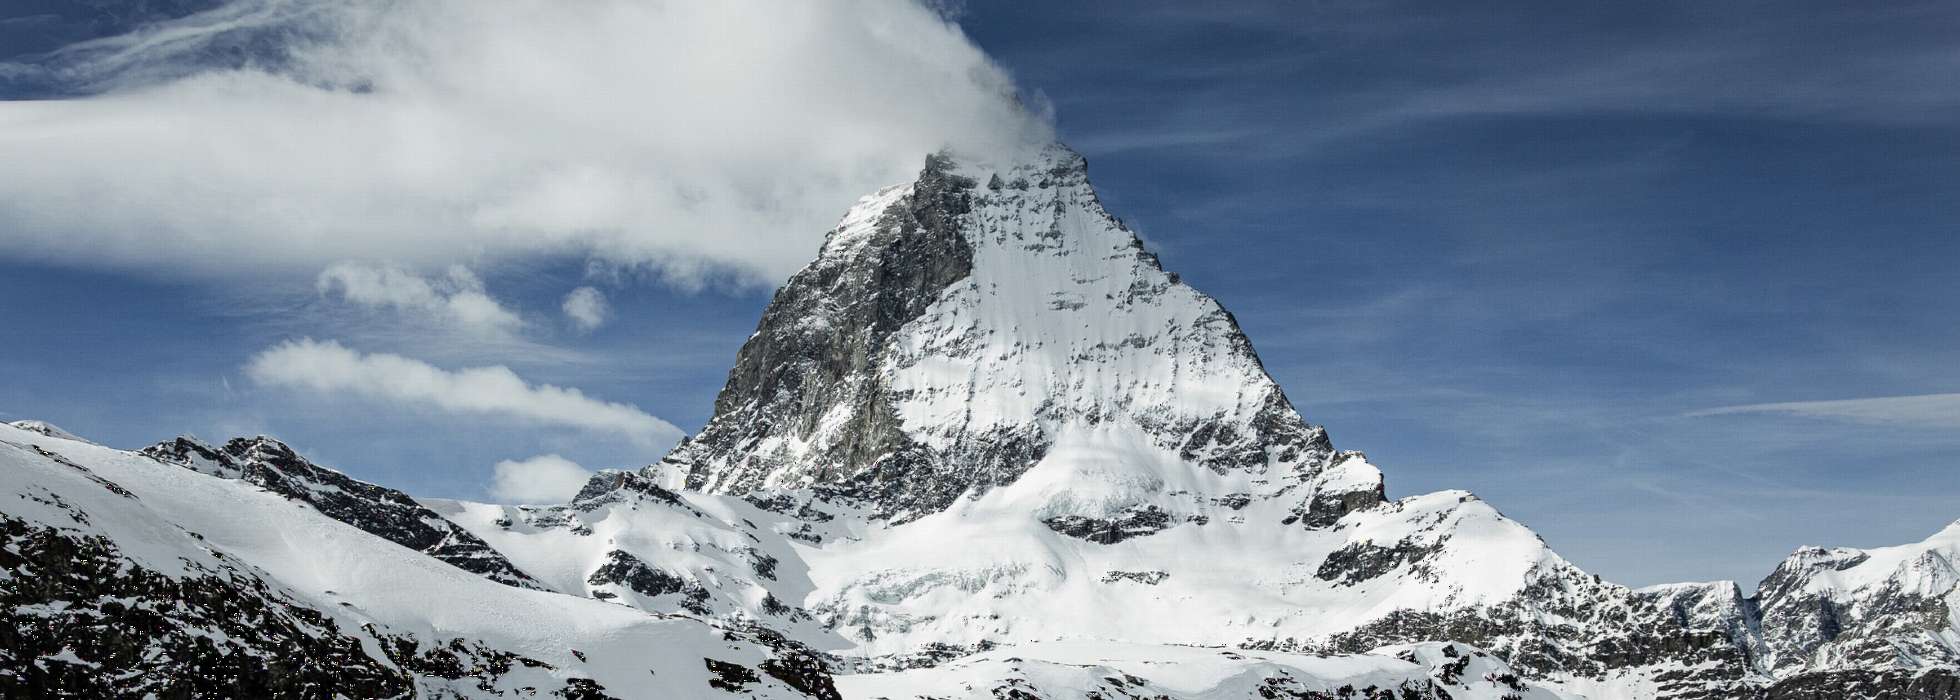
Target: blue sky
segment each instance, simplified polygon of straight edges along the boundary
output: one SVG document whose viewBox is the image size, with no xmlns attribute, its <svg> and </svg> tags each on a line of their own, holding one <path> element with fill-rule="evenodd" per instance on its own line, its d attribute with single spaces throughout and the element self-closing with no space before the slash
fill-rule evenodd
<svg viewBox="0 0 1960 700">
<path fill-rule="evenodd" d="M 1686 579 L 1741 579 L 1747 587 L 1793 547 L 1808 543 L 1871 546 L 1919 540 L 1960 515 L 1960 11 L 1936 3 L 1304 6 L 970 2 L 955 15 L 965 37 L 932 28 L 931 14 L 897 9 L 901 38 L 800 43 L 797 36 L 718 34 L 718 44 L 821 47 L 706 75 L 767 85 L 836 80 L 786 112 L 796 118 L 751 123 L 753 94 L 699 94 L 672 56 L 625 54 L 620 69 L 524 63 L 534 71 L 376 61 L 344 85 L 336 63 L 282 53 L 281 2 L 186 26 L 162 26 L 197 41 L 97 44 L 53 56 L 41 52 L 216 4 L 144 5 L 150 13 L 93 14 L 58 3 L 0 10 L 0 85 L 20 121 L 28 97 L 69 112 L 0 138 L 0 419 L 43 418 L 100 441 L 131 448 L 179 434 L 274 433 L 320 461 L 418 495 L 489 498 L 497 463 L 557 453 L 588 468 L 642 464 L 659 457 L 659 427 L 619 429 L 605 403 L 691 431 L 705 420 L 734 353 L 778 281 L 867 184 L 902 178 L 923 144 L 996 130 L 985 101 L 1007 79 L 1083 153 L 1107 206 L 1140 231 L 1168 265 L 1237 314 L 1276 378 L 1340 447 L 1367 451 L 1397 494 L 1466 487 L 1534 528 L 1583 567 L 1629 585 Z M 323 140 L 360 149 L 362 99 L 509 93 L 509 122 L 458 120 L 487 101 L 381 112 L 395 123 L 435 119 L 441 133 L 500 135 L 502 159 L 590 154 L 572 181 L 639 194 L 672 184 L 612 178 L 613 152 L 725 186 L 689 191 L 674 208 L 631 209 L 608 199 L 472 210 L 518 243 L 463 226 L 451 212 L 345 191 L 340 170 L 313 168 L 332 153 L 265 153 L 265 170 L 207 157 L 214 150 L 115 141 L 134 120 L 197 145 L 266 127 L 270 140 L 234 144 L 246 155 L 280 144 L 279 127 L 325 113 L 356 125 Z M 283 344 L 309 339 L 351 352 L 354 363 L 387 355 L 457 386 L 465 368 L 506 367 L 526 385 L 578 389 L 584 399 L 562 417 L 440 402 L 386 384 L 309 388 L 306 377 L 254 364 Z M 184 82 L 241 67 L 352 97 L 354 109 L 261 99 L 279 86 L 247 82 L 251 96 Z M 676 112 L 687 143 L 606 130 L 615 122 L 555 120 Z M 263 203 L 262 181 L 310 195 L 267 218 L 211 214 Z M 477 193 L 428 185 L 421 173 L 383 172 L 375 179 L 463 206 Z M 585 329 L 562 309 L 567 293 L 598 290 L 611 313 Z M 527 27 L 486 29 L 428 45 L 465 51 L 516 39 Z M 64 210 L 41 182 L 107 193 Z M 435 151 L 462 181 L 496 167 Z M 374 217 L 347 220 L 347 202 L 377 203 Z M 986 74 L 978 86 L 942 86 L 946 75 Z M 595 144 L 554 133 L 601 131 Z"/>
</svg>

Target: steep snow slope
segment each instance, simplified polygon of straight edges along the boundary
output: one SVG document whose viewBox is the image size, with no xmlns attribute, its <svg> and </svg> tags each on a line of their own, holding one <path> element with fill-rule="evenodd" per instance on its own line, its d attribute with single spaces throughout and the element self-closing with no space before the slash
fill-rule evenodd
<svg viewBox="0 0 1960 700">
<path fill-rule="evenodd" d="M 808 661 L 694 620 L 661 616 L 599 601 L 517 588 L 493 582 L 318 513 L 312 507 L 245 482 L 218 478 L 127 452 L 0 426 L 0 509 L 6 542 L 0 553 L 0 596 L 10 623 L 0 652 L 2 694 L 51 694 L 56 687 L 91 695 L 196 692 L 225 695 L 338 693 L 354 697 L 445 694 L 492 697 L 537 691 L 583 697 L 727 697 L 709 683 L 727 676 L 755 676 L 742 691 L 756 697 L 800 697 L 804 695 L 762 669 L 773 663 L 805 668 Z M 709 659 L 741 668 L 716 675 Z"/>
</svg>

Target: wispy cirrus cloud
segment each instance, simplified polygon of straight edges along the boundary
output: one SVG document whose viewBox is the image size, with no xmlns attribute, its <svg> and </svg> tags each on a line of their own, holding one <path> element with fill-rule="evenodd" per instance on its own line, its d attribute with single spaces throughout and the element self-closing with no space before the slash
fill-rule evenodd
<svg viewBox="0 0 1960 700">
<path fill-rule="evenodd" d="M 1881 8 L 1827 4 L 1798 11 L 1770 12 L 1754 4 L 1660 3 L 1644 6 L 1636 22 L 1594 22 L 1587 15 L 1524 5 L 1498 8 L 1403 2 L 1303 6 L 1282 1 L 1231 4 L 1137 3 L 1119 18 L 1097 14 L 1077 20 L 1122 24 L 1121 42 L 1098 41 L 1098 33 L 1042 51 L 1057 55 L 1081 54 L 1067 70 L 1106 63 L 1097 56 L 1134 54 L 1125 64 L 1151 62 L 1149 54 L 1211 37 L 1231 37 L 1245 47 L 1298 46 L 1300 51 L 1227 50 L 1159 70 L 1131 71 L 1062 95 L 1070 115 L 1122 105 L 1130 111 L 1073 141 L 1092 156 L 1145 151 L 1216 155 L 1235 159 L 1312 157 L 1476 119 L 1578 118 L 1603 116 L 1728 118 L 1915 128 L 1944 126 L 1960 103 L 1960 86 L 1944 78 L 1960 66 L 1951 32 L 1937 30 L 1951 22 L 1950 5 L 1906 1 Z M 1247 90 L 1245 76 L 1274 76 L 1309 87 L 1304 90 Z M 1134 110 L 1139 85 L 1150 90 L 1151 110 Z M 1531 41 L 1490 41 L 1491 36 L 1531 37 Z"/>
<path fill-rule="evenodd" d="M 1779 414 L 1871 424 L 1884 424 L 1944 428 L 1960 428 L 1960 393 L 1931 394 L 1814 401 L 1780 402 L 1726 406 L 1694 411 L 1685 415 L 1691 417 L 1748 414 Z"/>
<path fill-rule="evenodd" d="M 629 404 L 610 402 L 588 396 L 578 389 L 528 382 L 504 365 L 447 370 L 416 359 L 385 353 L 364 354 L 333 341 L 303 339 L 285 342 L 258 353 L 245 365 L 246 374 L 261 385 L 309 390 L 317 393 L 349 395 L 408 408 L 432 408 L 452 414 L 499 417 L 547 427 L 562 427 L 617 435 L 643 445 L 676 439 L 683 433 L 670 423 Z"/>
</svg>

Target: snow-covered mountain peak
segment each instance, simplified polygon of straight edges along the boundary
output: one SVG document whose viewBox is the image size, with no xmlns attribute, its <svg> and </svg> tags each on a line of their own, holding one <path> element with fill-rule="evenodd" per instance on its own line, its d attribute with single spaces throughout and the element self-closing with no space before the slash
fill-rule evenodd
<svg viewBox="0 0 1960 700">
<path fill-rule="evenodd" d="M 12 427 L 40 434 L 46 436 L 66 440 L 94 444 L 86 439 L 74 434 L 46 421 L 36 420 L 19 420 L 8 423 Z"/>
<path fill-rule="evenodd" d="M 820 256 L 778 291 L 755 334 L 742 349 L 708 427 L 669 456 L 666 467 L 686 469 L 689 487 L 720 494 L 828 485 L 863 499 L 897 522 L 912 519 L 1032 477 L 1051 485 L 1026 503 L 1047 517 L 1122 519 L 1154 507 L 1184 517 L 1208 497 L 1273 497 L 1315 480 L 1340 460 L 1322 430 L 1305 422 L 1268 375 L 1229 312 L 1170 273 L 1098 202 L 1081 155 L 1055 145 L 1012 163 L 993 163 L 946 154 L 931 155 L 914 183 L 887 188 L 858 202 L 829 235 Z M 1380 491 L 1378 475 L 1360 462 L 1339 476 L 1357 506 Z"/>
<path fill-rule="evenodd" d="M 1015 157 L 930 156 L 916 179 L 859 200 L 810 264 L 779 291 L 731 371 L 710 424 L 661 463 L 640 471 L 599 471 L 567 505 L 498 505 L 423 498 L 352 478 L 263 435 L 212 445 L 186 436 L 131 453 L 88 444 L 46 424 L 0 425 L 0 609 L 23 642 L 0 652 L 0 695 L 274 694 L 199 684 L 236 675 L 235 659 L 295 659 L 301 666 L 246 678 L 358 697 L 680 697 L 1269 698 L 1388 697 L 1664 699 L 1960 696 L 1960 522 L 1918 544 L 1881 548 L 1801 548 L 1748 597 L 1731 581 L 1627 589 L 1578 569 L 1527 528 L 1464 490 L 1386 498 L 1382 474 L 1361 452 L 1339 452 L 1292 408 L 1228 313 L 1170 273 L 1099 203 L 1080 155 L 1056 146 Z"/>
</svg>

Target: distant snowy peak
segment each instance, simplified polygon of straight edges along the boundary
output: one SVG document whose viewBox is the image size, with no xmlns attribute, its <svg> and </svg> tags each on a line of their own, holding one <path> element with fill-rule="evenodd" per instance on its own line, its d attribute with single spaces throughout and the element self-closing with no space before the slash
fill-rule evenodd
<svg viewBox="0 0 1960 700">
<path fill-rule="evenodd" d="M 7 424 L 13 427 L 55 438 L 91 444 L 95 444 L 48 422 L 37 420 L 18 420 Z"/>
<path fill-rule="evenodd" d="M 1762 629 L 1769 652 L 1769 666 L 1779 671 L 1810 667 L 1914 670 L 1934 666 L 1960 666 L 1960 522 L 1955 522 L 1926 540 L 1915 544 L 1871 549 L 1805 547 L 1796 551 L 1760 584 L 1758 592 Z"/>
<path fill-rule="evenodd" d="M 1103 209 L 1088 181 L 1085 160 L 1065 147 L 1052 146 L 1015 163 L 989 164 L 945 154 L 931 156 L 916 182 L 883 190 L 859 201 L 829 235 L 820 256 L 778 291 L 755 333 L 741 350 L 708 426 L 669 455 L 665 468 L 686 470 L 688 487 L 716 494 L 830 485 L 871 503 L 898 522 L 945 509 L 960 498 L 1012 484 L 1046 463 L 1090 495 L 1067 503 L 1032 503 L 1054 517 L 1107 521 L 1135 517 L 1177 489 L 1206 497 L 1271 497 L 1314 480 L 1340 461 L 1323 430 L 1305 422 L 1266 372 L 1233 317 L 1214 301 L 1165 271 L 1132 233 Z M 1379 502 L 1379 474 L 1343 474 L 1351 495 L 1329 502 L 1335 508 Z"/>
</svg>

